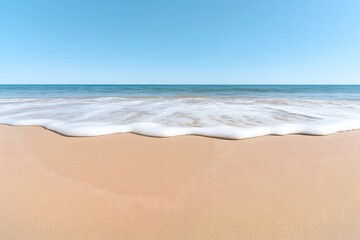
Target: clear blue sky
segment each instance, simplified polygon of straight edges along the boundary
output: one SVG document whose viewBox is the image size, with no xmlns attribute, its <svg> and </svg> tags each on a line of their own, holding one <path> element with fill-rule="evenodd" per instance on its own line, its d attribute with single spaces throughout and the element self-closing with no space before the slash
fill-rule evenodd
<svg viewBox="0 0 360 240">
<path fill-rule="evenodd" d="M 360 84 L 360 0 L 354 0 L 197 0 L 97 0 L 0 0 L 0 83 L 188 83 L 192 84 L 215 83 L 242 84 L 307 84 L 311 83 L 334 84 Z"/>
</svg>

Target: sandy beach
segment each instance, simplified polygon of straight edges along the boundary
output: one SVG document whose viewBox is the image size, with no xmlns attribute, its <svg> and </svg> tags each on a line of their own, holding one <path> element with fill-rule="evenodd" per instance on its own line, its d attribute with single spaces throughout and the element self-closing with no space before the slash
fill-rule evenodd
<svg viewBox="0 0 360 240">
<path fill-rule="evenodd" d="M 0 126 L 0 239 L 47 239 L 226 239 L 360 239 L 360 131 L 345 132 L 323 137 L 293 135 L 280 137 L 272 136 L 243 140 L 226 140 L 194 136 L 187 136 L 168 138 L 155 138 L 129 134 L 119 134 L 97 137 L 65 137 L 39 127 L 24 127 Z"/>
</svg>

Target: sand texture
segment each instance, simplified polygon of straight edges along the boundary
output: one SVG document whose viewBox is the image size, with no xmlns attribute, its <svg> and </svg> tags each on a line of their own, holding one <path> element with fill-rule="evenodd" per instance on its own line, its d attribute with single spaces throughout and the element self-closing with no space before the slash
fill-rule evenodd
<svg viewBox="0 0 360 240">
<path fill-rule="evenodd" d="M 232 141 L 194 136 L 166 138 L 153 138 L 130 134 L 120 134 L 98 137 L 65 137 L 39 127 L 24 127 L 0 126 L 0 239 L 9 240 L 93 239 L 97 240 L 134 239 L 324 239 L 360 239 L 360 131 L 354 131 L 322 137 L 306 136 L 271 136 L 253 139 Z"/>
</svg>

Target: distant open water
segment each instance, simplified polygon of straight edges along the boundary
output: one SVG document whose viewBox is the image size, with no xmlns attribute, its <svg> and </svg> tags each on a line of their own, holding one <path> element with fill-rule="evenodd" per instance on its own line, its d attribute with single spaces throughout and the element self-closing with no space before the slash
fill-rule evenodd
<svg viewBox="0 0 360 240">
<path fill-rule="evenodd" d="M 241 139 L 273 134 L 278 135 L 297 134 L 326 135 L 346 130 L 360 129 L 360 85 L 346 86 L 334 85 L 330 86 L 242 85 L 0 85 L 0 123 L 16 125 L 39 125 L 62 134 L 72 136 L 91 136 L 130 132 L 151 136 L 166 137 L 191 134 L 233 139 Z"/>
</svg>

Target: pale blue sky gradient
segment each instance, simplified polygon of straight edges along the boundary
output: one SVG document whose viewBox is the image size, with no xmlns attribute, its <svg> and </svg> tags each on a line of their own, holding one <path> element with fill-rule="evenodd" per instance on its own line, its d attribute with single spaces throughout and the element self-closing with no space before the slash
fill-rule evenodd
<svg viewBox="0 0 360 240">
<path fill-rule="evenodd" d="M 117 0 L 97 0 L 0 0 L 0 83 L 113 83 L 126 84 L 142 83 L 177 84 L 181 83 L 196 84 L 360 84 L 360 0 L 354 0 L 249 0 L 245 1 L 235 0 Z"/>
</svg>

